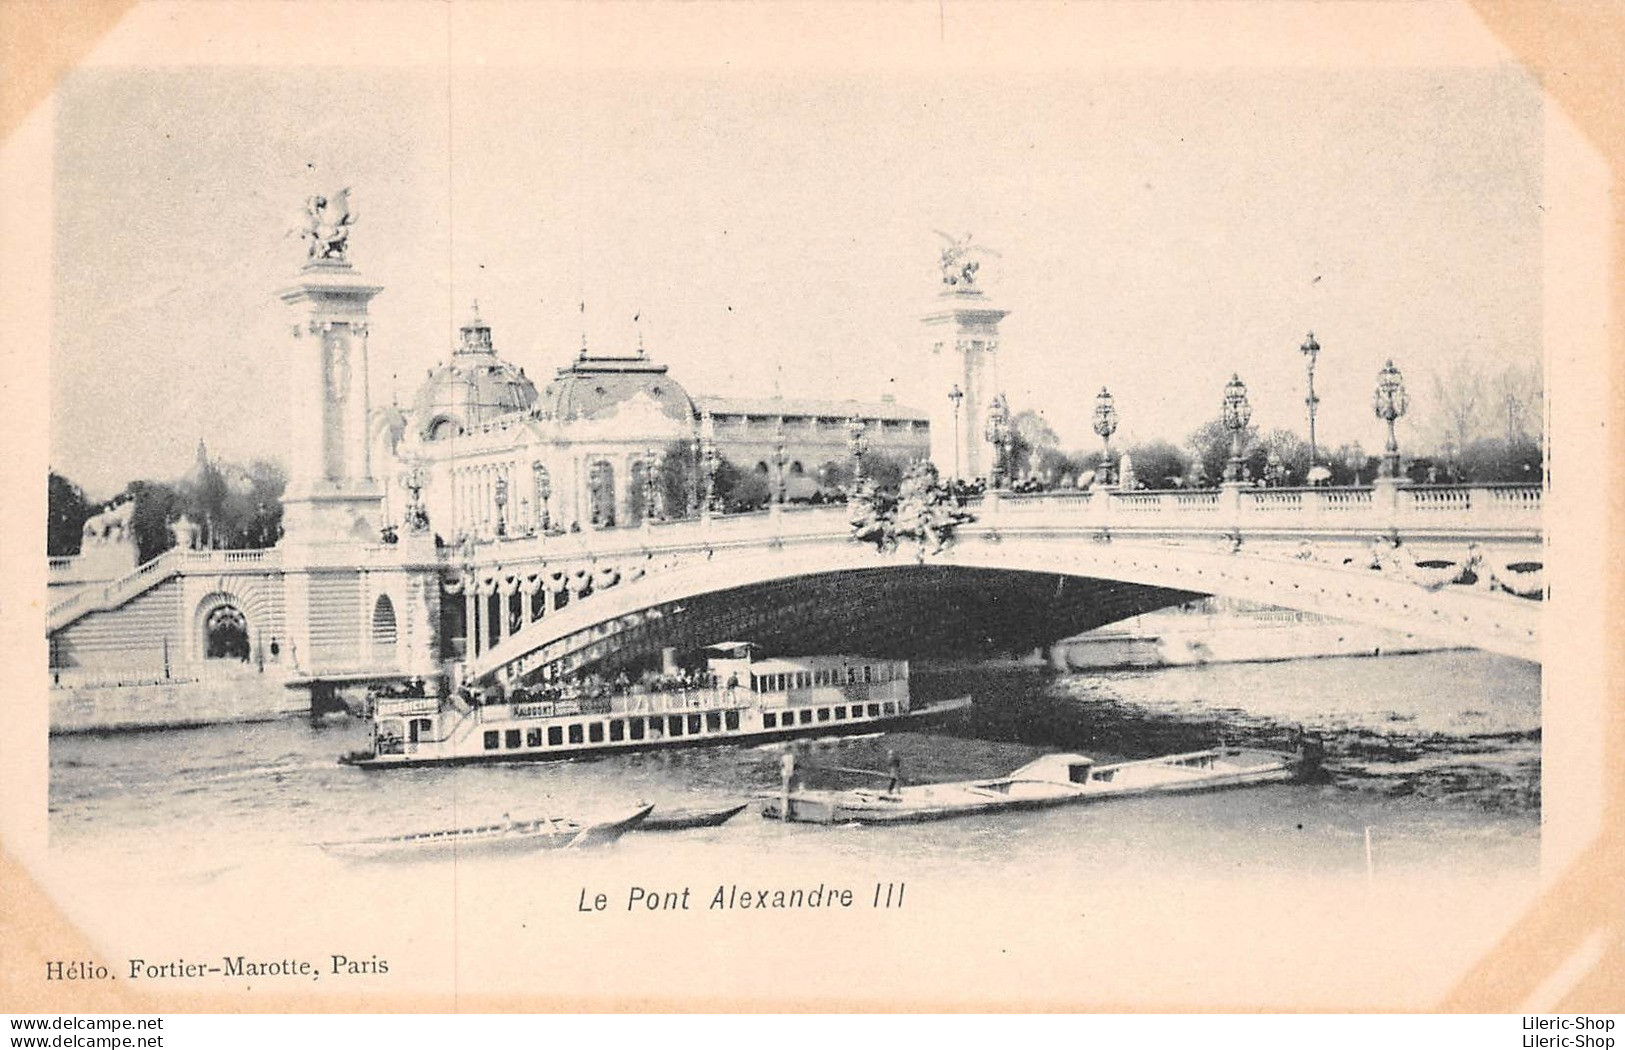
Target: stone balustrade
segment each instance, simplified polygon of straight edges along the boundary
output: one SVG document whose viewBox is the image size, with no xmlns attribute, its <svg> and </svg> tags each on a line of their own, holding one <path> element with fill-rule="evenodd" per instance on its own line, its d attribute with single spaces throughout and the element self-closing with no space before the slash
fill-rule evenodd
<svg viewBox="0 0 1625 1050">
<path fill-rule="evenodd" d="M 1111 492 L 990 493 L 967 502 L 964 508 L 976 516 L 978 526 L 1042 527 L 1207 532 L 1228 528 L 1281 530 L 1385 532 L 1394 529 L 1485 531 L 1486 535 L 1537 536 L 1541 531 L 1542 488 L 1522 485 L 1455 487 L 1381 484 L 1367 488 L 1249 488 L 1230 484 L 1218 490 Z M 622 528 L 501 540 L 478 545 L 473 556 L 475 569 L 536 562 L 623 557 L 629 554 L 699 548 L 717 550 L 733 545 L 839 534 L 850 531 L 850 507 L 843 505 L 788 505 L 750 513 L 708 516 Z"/>
<path fill-rule="evenodd" d="M 50 607 L 47 614 L 47 631 L 55 631 L 88 613 L 116 608 L 145 591 L 182 572 L 260 572 L 278 567 L 281 561 L 280 551 L 273 549 L 223 550 L 185 550 L 176 548 L 167 551 L 124 576 L 101 585 L 88 586 Z"/>
</svg>

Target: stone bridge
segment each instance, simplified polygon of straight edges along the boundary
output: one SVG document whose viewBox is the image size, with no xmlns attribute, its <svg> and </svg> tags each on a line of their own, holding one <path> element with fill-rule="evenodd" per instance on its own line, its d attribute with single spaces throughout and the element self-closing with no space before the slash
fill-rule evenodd
<svg viewBox="0 0 1625 1050">
<path fill-rule="evenodd" d="M 740 636 L 786 652 L 857 651 L 879 655 L 977 654 L 1031 648 L 1110 622 L 1207 595 L 1229 596 L 1386 627 L 1538 662 L 1544 580 L 1539 486 L 1423 487 L 1381 482 L 1367 489 L 1249 489 L 1232 485 L 1206 492 L 995 494 L 967 506 L 974 516 L 941 551 L 906 542 L 888 551 L 852 540 L 847 507 L 776 507 L 768 512 L 557 536 L 515 538 L 479 546 L 448 567 L 447 603 L 462 602 L 464 680 L 513 682 L 589 665 L 611 670 L 646 660 L 665 646 L 688 648 Z"/>
</svg>

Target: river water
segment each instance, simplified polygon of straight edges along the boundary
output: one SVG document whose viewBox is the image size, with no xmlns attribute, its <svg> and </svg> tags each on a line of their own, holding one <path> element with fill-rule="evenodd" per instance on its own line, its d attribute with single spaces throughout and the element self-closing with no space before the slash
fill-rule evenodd
<svg viewBox="0 0 1625 1050">
<path fill-rule="evenodd" d="M 748 811 L 720 829 L 630 836 L 598 851 L 391 865 L 345 863 L 316 843 L 535 814 L 607 813 L 639 800 L 674 806 L 742 799 L 777 786 L 776 747 L 719 747 L 570 761 L 367 773 L 335 764 L 335 756 L 364 742 L 365 726 L 345 718 L 52 739 L 50 753 L 50 850 L 59 900 L 106 940 L 111 957 L 261 951 L 394 959 L 389 975 L 353 979 L 367 994 L 522 996 L 600 1005 L 630 1002 L 948 1005 L 941 996 L 969 987 L 1002 1003 L 1303 1002 L 1349 1005 L 1426 1005 L 1534 892 L 1539 862 L 1541 693 L 1539 667 L 1474 651 L 1063 676 L 1017 665 L 915 671 L 915 697 L 976 696 L 972 713 L 929 730 L 800 745 L 800 768 L 813 787 L 866 782 L 838 769 L 880 769 L 895 748 L 911 781 L 999 775 L 1048 750 L 1078 751 L 1107 762 L 1229 743 L 1280 746 L 1294 724 L 1324 735 L 1327 781 L 885 828 L 783 826 Z M 862 904 L 838 915 L 709 915 L 715 889 L 731 886 L 848 888 Z M 751 960 L 764 952 L 781 969 L 786 939 L 806 961 L 791 981 L 764 980 Z M 633 891 L 656 896 L 688 887 L 689 908 L 646 913 Z M 874 912 L 874 888 L 907 884 L 904 910 Z M 925 985 L 896 977 L 897 937 Z M 630 943 L 640 960 L 634 976 L 614 969 Z M 844 982 L 821 961 L 842 952 Z M 737 975 L 721 988 L 706 973 Z"/>
</svg>

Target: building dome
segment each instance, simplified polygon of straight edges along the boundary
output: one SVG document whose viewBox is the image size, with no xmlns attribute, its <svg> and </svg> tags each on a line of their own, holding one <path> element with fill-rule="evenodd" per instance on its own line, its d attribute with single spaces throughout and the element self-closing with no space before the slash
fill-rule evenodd
<svg viewBox="0 0 1625 1050">
<path fill-rule="evenodd" d="M 461 329 L 461 340 L 450 361 L 432 369 L 414 398 L 412 420 L 416 432 L 425 441 L 445 440 L 463 433 L 503 416 L 532 409 L 537 401 L 537 389 L 521 370 L 499 358 L 493 348 L 490 327 L 476 313 Z"/>
<path fill-rule="evenodd" d="M 634 357 L 592 356 L 584 349 L 579 358 L 560 370 L 541 392 L 536 404 L 541 413 L 561 423 L 590 422 L 630 415 L 664 418 L 685 429 L 692 427 L 696 409 L 686 390 L 668 374 L 667 366 L 654 364 L 642 353 Z"/>
</svg>

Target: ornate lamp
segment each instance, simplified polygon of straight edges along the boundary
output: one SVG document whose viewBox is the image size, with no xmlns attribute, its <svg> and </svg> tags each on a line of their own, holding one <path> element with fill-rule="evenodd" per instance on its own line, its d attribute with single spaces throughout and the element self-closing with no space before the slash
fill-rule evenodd
<svg viewBox="0 0 1625 1050">
<path fill-rule="evenodd" d="M 707 511 L 714 509 L 715 499 L 715 482 L 719 464 L 719 457 L 714 444 L 707 442 L 704 447 L 702 455 L 704 478 L 704 506 Z"/>
<path fill-rule="evenodd" d="M 855 416 L 850 421 L 848 430 L 849 446 L 855 462 L 854 471 L 854 486 L 863 476 L 863 457 L 867 449 L 866 427 L 862 419 Z"/>
<path fill-rule="evenodd" d="M 508 499 L 508 483 L 505 476 L 499 475 L 495 481 L 494 489 L 495 493 L 494 497 L 497 509 L 496 534 L 498 538 L 506 537 L 505 510 Z"/>
<path fill-rule="evenodd" d="M 1360 486 L 1360 472 L 1365 463 L 1365 453 L 1357 442 L 1347 452 L 1345 463 L 1350 469 L 1353 477 L 1353 485 Z"/>
<path fill-rule="evenodd" d="M 1112 396 L 1107 388 L 1103 386 L 1096 398 L 1093 416 L 1093 431 L 1103 439 L 1103 455 L 1100 481 L 1104 484 L 1109 484 L 1112 472 L 1110 440 L 1118 425 L 1118 416 Z"/>
<path fill-rule="evenodd" d="M 1002 487 L 1006 464 L 1006 450 L 1010 442 L 1010 415 L 1008 405 L 1004 395 L 998 394 L 990 405 L 986 434 L 987 440 L 994 446 L 995 456 L 990 476 L 991 485 L 995 490 Z"/>
<path fill-rule="evenodd" d="M 700 434 L 700 449 L 697 457 L 702 473 L 703 497 L 702 508 L 708 513 L 714 509 L 715 495 L 715 479 L 719 464 L 719 455 L 715 446 L 714 433 L 714 422 L 709 409 L 702 411 Z"/>
<path fill-rule="evenodd" d="M 947 395 L 952 405 L 954 424 L 954 472 L 953 476 L 957 480 L 960 476 L 960 415 L 961 405 L 965 395 L 956 382 Z"/>
<path fill-rule="evenodd" d="M 409 530 L 413 532 L 424 532 L 428 527 L 428 518 L 420 499 L 421 491 L 428 485 L 429 477 L 419 461 L 412 460 L 400 476 L 400 484 L 411 493 L 411 498 L 406 508 L 404 518 Z"/>
<path fill-rule="evenodd" d="M 647 448 L 644 455 L 644 497 L 643 520 L 646 524 L 655 517 L 656 478 L 657 472 L 656 460 L 657 454 L 653 448 Z"/>
<path fill-rule="evenodd" d="M 782 505 L 785 501 L 786 493 L 786 465 L 788 461 L 783 418 L 781 415 L 776 426 L 773 459 L 775 470 L 775 502 Z"/>
<path fill-rule="evenodd" d="M 1225 386 L 1222 405 L 1224 426 L 1231 432 L 1231 455 L 1225 467 L 1224 479 L 1227 483 L 1240 481 L 1242 462 L 1241 435 L 1250 422 L 1251 410 L 1245 385 L 1239 378 L 1239 374 L 1233 373 L 1232 380 Z"/>
<path fill-rule="evenodd" d="M 540 528 L 545 534 L 550 528 L 550 506 L 549 502 L 552 492 L 550 477 L 543 465 L 538 461 L 533 464 L 536 498 L 540 514 Z"/>
<path fill-rule="evenodd" d="M 1305 402 L 1308 412 L 1310 456 L 1309 461 L 1310 470 L 1317 464 L 1317 450 L 1315 420 L 1319 399 L 1315 393 L 1313 383 L 1316 360 L 1321 348 L 1311 331 L 1299 349 L 1306 359 L 1308 388 Z"/>
<path fill-rule="evenodd" d="M 1272 448 L 1267 457 L 1265 472 L 1265 484 L 1270 487 L 1280 487 L 1284 485 L 1286 480 L 1284 463 L 1278 451 Z"/>
<path fill-rule="evenodd" d="M 1409 399 L 1405 389 L 1402 375 L 1390 358 L 1379 374 L 1373 397 L 1373 408 L 1375 416 L 1387 423 L 1387 440 L 1382 467 L 1382 476 L 1388 478 L 1398 478 L 1400 457 L 1395 432 L 1395 422 L 1408 412 Z"/>
</svg>

